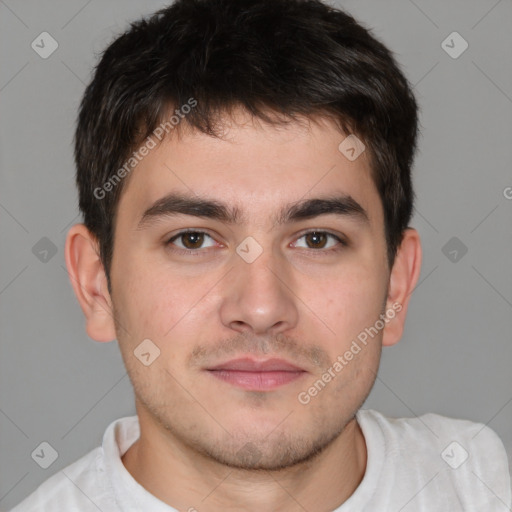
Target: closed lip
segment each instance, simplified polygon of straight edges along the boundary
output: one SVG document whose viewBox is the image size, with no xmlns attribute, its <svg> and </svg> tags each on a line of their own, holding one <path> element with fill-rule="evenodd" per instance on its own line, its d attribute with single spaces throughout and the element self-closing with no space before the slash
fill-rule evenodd
<svg viewBox="0 0 512 512">
<path fill-rule="evenodd" d="M 210 371 L 234 371 L 257 372 L 280 372 L 304 372 L 307 371 L 282 359 L 273 358 L 264 360 L 256 360 L 248 357 L 231 360 L 206 369 Z"/>
</svg>

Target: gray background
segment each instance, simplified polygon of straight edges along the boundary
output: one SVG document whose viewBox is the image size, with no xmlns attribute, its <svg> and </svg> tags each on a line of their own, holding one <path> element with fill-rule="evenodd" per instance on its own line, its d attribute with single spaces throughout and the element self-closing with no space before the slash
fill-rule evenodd
<svg viewBox="0 0 512 512">
<path fill-rule="evenodd" d="M 414 173 L 418 201 L 412 225 L 420 231 L 424 250 L 422 276 L 413 296 L 404 338 L 396 347 L 385 349 L 379 377 L 366 405 L 392 416 L 412 416 L 430 412 L 486 423 L 502 437 L 510 456 L 512 449 L 512 258 L 512 199 L 512 150 L 512 4 L 510 0 L 414 0 L 353 0 L 330 3 L 344 6 L 395 52 L 414 88 L 421 106 L 422 135 Z M 77 107 L 98 53 L 128 22 L 165 4 L 158 1 L 34 1 L 0 0 L 0 161 L 1 171 L 0 210 L 1 233 L 0 268 L 1 345 L 0 374 L 0 510 L 8 510 L 48 477 L 100 444 L 105 427 L 117 417 L 134 414 L 133 395 L 116 343 L 100 344 L 87 338 L 81 311 L 74 297 L 65 268 L 63 250 L 67 228 L 78 220 L 71 144 Z M 48 441 L 60 455 L 49 469 L 41 469 L 30 456 L 41 441 Z M 59 48 L 45 61 L 31 47 L 31 42 L 45 30 L 57 40 Z M 455 30 L 469 43 L 469 48 L 455 60 L 440 45 Z M 42 253 L 32 248 L 46 236 L 58 250 L 41 262 Z M 459 245 L 442 249 L 453 236 Z M 468 249 L 462 258 L 461 243 Z"/>
</svg>

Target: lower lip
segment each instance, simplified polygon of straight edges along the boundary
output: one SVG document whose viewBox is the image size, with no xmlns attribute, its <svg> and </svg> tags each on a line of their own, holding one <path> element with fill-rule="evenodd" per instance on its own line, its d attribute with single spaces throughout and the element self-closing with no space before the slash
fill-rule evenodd
<svg viewBox="0 0 512 512">
<path fill-rule="evenodd" d="M 293 382 L 306 374 L 304 371 L 276 371 L 254 372 L 235 370 L 208 370 L 214 377 L 244 389 L 262 391 L 275 389 L 286 384 Z"/>
</svg>

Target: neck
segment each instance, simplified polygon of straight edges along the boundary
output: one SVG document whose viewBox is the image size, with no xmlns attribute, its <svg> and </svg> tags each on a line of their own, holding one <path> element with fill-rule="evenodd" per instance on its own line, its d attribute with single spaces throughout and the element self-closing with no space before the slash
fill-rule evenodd
<svg viewBox="0 0 512 512">
<path fill-rule="evenodd" d="M 140 437 L 122 457 L 122 462 L 133 478 L 149 492 L 162 501 L 179 510 L 198 510 L 206 512 L 245 510 L 251 512 L 266 510 L 278 510 L 282 512 L 295 512 L 307 510 L 330 512 L 337 508 L 351 496 L 363 478 L 366 468 L 367 452 L 363 434 L 355 418 L 348 423 L 342 433 L 316 457 L 306 462 L 278 471 L 254 471 L 231 468 L 217 462 L 180 443 L 167 429 L 156 423 L 146 411 L 138 411 L 141 433 Z"/>
</svg>

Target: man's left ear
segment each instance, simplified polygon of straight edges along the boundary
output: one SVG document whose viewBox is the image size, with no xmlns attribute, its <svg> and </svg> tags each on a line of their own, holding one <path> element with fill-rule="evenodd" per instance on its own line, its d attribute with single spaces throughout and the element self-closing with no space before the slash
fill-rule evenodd
<svg viewBox="0 0 512 512">
<path fill-rule="evenodd" d="M 421 269 L 422 253 L 420 238 L 418 232 L 412 228 L 407 228 L 404 232 L 402 241 L 396 255 L 394 263 L 391 272 L 386 306 L 386 310 L 395 310 L 395 316 L 387 322 L 383 333 L 382 346 L 391 346 L 397 343 L 401 338 L 403 333 L 408 305 L 412 293 L 418 281 Z"/>
</svg>

